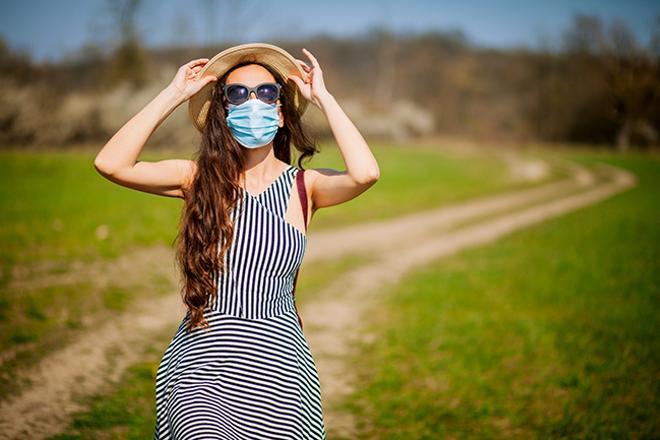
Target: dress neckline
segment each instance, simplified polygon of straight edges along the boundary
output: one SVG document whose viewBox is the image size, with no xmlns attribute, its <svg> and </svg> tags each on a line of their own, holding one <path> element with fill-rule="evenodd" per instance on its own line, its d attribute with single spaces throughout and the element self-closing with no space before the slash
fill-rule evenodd
<svg viewBox="0 0 660 440">
<path fill-rule="evenodd" d="M 287 167 L 262 191 L 256 194 L 252 194 L 252 193 L 242 186 L 241 187 L 241 188 L 245 194 L 253 198 L 258 198 L 270 190 L 292 167 L 291 165 L 287 165 Z"/>
</svg>

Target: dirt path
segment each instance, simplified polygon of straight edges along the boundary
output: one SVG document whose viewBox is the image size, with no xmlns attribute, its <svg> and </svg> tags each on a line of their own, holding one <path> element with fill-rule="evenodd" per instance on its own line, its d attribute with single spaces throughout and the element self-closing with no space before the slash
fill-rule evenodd
<svg viewBox="0 0 660 440">
<path fill-rule="evenodd" d="M 367 252 L 375 254 L 386 251 L 398 249 L 410 242 L 415 242 L 428 236 L 431 231 L 435 234 L 455 227 L 463 223 L 499 213 L 510 211 L 519 207 L 556 197 L 594 185 L 596 181 L 594 175 L 588 170 L 574 163 L 557 160 L 556 168 L 564 168 L 569 177 L 558 181 L 522 190 L 510 191 L 471 199 L 467 201 L 398 217 L 394 219 L 360 223 L 358 225 L 314 234 L 313 226 L 310 230 L 310 239 L 305 256 L 305 261 L 333 260 L 351 254 Z"/>
<path fill-rule="evenodd" d="M 13 398 L 5 401 L 0 405 L 0 438 L 37 439 L 63 431 L 68 425 L 71 413 L 84 409 L 76 403 L 76 397 L 91 395 L 99 391 L 108 382 L 116 382 L 128 366 L 140 360 L 140 356 L 148 341 L 168 328 L 173 326 L 183 315 L 183 306 L 178 295 L 170 295 L 137 305 L 134 310 L 87 333 L 75 342 L 45 358 L 34 368 L 18 373 L 31 381 L 31 387 Z"/>
<path fill-rule="evenodd" d="M 357 338 L 368 339 L 374 336 L 365 333 L 360 327 L 361 318 L 374 306 L 387 287 L 394 285 L 411 269 L 468 248 L 490 243 L 512 232 L 603 200 L 636 185 L 635 176 L 625 171 L 602 164 L 601 169 L 610 177 L 601 184 L 591 177 L 582 181 L 590 189 L 528 207 L 421 240 L 407 241 L 406 245 L 382 252 L 377 262 L 358 268 L 325 288 L 317 300 L 301 309 L 301 313 L 310 324 L 304 329 L 318 365 L 324 399 L 324 410 L 330 438 L 356 438 L 355 425 L 351 415 L 338 409 L 337 404 L 355 387 L 349 365 L 345 360 Z M 451 222 L 461 210 L 455 211 L 447 208 L 446 212 L 438 217 Z M 466 203 L 469 212 L 482 209 L 489 204 L 482 200 L 483 204 Z M 511 202 L 511 197 L 494 198 L 506 204 Z M 536 195 L 541 189 L 530 192 Z"/>
<path fill-rule="evenodd" d="M 560 195 L 590 187 L 596 182 L 588 171 L 571 165 L 573 174 L 571 178 L 536 188 L 481 198 L 452 206 L 387 221 L 316 234 L 312 231 L 305 261 L 339 257 L 345 254 L 367 250 L 380 253 L 379 262 L 358 269 L 325 289 L 314 302 L 305 306 L 301 312 L 305 317 L 305 331 L 319 366 L 329 429 L 335 435 L 351 435 L 353 424 L 349 416 L 332 408 L 351 388 L 350 375 L 341 360 L 350 352 L 352 334 L 360 334 L 350 327 L 372 305 L 380 288 L 395 282 L 410 268 L 463 248 L 485 243 L 513 230 L 597 201 L 634 184 L 634 178 L 618 170 L 612 183 L 597 184 L 594 189 L 572 196 L 558 199 Z M 137 360 L 142 350 L 155 336 L 170 328 L 174 331 L 184 312 L 179 295 L 173 294 L 137 304 L 130 312 L 87 333 L 74 343 L 47 357 L 36 367 L 19 373 L 31 380 L 32 386 L 19 395 L 0 403 L 0 437 L 5 438 L 41 438 L 62 431 L 68 425 L 72 412 L 82 409 L 75 402 L 76 397 L 96 393 L 105 383 L 117 381 L 125 368 Z M 448 229 L 485 216 L 504 212 L 533 203 L 557 198 L 557 200 L 517 213 L 505 215 L 449 233 Z M 108 352 L 112 352 L 110 365 Z"/>
</svg>

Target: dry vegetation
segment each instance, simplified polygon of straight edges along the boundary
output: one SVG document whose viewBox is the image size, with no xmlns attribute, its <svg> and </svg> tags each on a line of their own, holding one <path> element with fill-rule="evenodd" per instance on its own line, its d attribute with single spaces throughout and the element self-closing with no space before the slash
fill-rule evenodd
<svg viewBox="0 0 660 440">
<path fill-rule="evenodd" d="M 402 36 L 377 27 L 359 39 L 344 40 L 323 36 L 303 41 L 272 41 L 296 55 L 302 46 L 310 48 L 321 62 L 329 89 L 338 97 L 365 136 L 401 140 L 423 135 L 443 134 L 509 141 L 549 140 L 554 141 L 596 143 L 626 149 L 632 146 L 656 147 L 660 141 L 660 17 L 647 48 L 620 22 L 605 24 L 595 17 L 578 15 L 561 36 L 557 50 L 493 50 L 474 47 L 458 32 L 439 32 Z M 112 50 L 89 46 L 58 64 L 36 64 L 26 54 L 14 53 L 0 40 L 0 145 L 25 144 L 64 146 L 73 143 L 105 141 L 169 82 L 179 65 L 199 56 L 211 56 L 235 42 L 208 47 L 147 50 L 134 38 L 130 38 Z M 151 141 L 154 145 L 181 146 L 196 142 L 196 133 L 189 122 L 185 106 L 181 106 L 155 133 Z M 304 116 L 317 138 L 331 134 L 323 116 L 314 108 Z"/>
</svg>

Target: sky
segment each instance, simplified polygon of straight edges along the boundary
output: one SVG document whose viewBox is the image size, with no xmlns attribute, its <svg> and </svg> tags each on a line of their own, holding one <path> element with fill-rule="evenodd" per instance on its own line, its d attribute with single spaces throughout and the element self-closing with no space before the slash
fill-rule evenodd
<svg viewBox="0 0 660 440">
<path fill-rule="evenodd" d="M 267 42 L 272 38 L 302 38 L 321 33 L 342 37 L 360 34 L 375 26 L 384 26 L 398 32 L 442 31 L 461 30 L 474 45 L 485 47 L 537 47 L 541 41 L 556 42 L 564 29 L 570 24 L 575 13 L 591 14 L 599 17 L 606 23 L 615 18 L 624 21 L 643 44 L 647 44 L 656 18 L 660 13 L 660 0 L 579 0 L 525 1 L 503 0 L 496 1 L 474 0 L 447 1 L 413 0 L 326 0 L 322 1 L 266 0 L 143 0 L 136 14 L 138 32 L 147 46 L 154 47 L 172 45 L 203 44 L 229 40 L 238 43 L 262 41 Z M 2 7 L 0 18 L 0 35 L 10 47 L 28 52 L 38 61 L 59 59 L 90 42 L 110 48 L 117 34 L 109 7 L 113 0 L 0 0 Z"/>
</svg>

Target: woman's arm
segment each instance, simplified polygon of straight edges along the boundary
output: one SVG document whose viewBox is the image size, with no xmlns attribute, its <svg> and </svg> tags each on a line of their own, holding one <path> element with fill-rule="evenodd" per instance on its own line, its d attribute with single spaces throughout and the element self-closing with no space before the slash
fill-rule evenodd
<svg viewBox="0 0 660 440">
<path fill-rule="evenodd" d="M 171 159 L 154 162 L 139 161 L 138 158 L 149 137 L 177 106 L 199 91 L 204 85 L 217 79 L 211 75 L 200 79 L 195 76 L 209 59 L 201 58 L 181 66 L 172 82 L 141 110 L 120 128 L 104 146 L 95 158 L 94 165 L 99 173 L 117 184 L 145 192 L 172 197 L 183 197 L 182 188 L 189 184 L 196 169 L 194 161 L 181 159 Z"/>
<path fill-rule="evenodd" d="M 315 209 L 339 204 L 352 199 L 364 192 L 379 179 L 379 167 L 368 145 L 358 130 L 332 95 L 328 93 L 326 96 L 320 97 L 320 106 L 328 121 L 347 168 L 347 171 L 339 171 L 327 168 L 320 168 L 314 169 L 313 178 L 310 183 L 312 201 Z"/>
<path fill-rule="evenodd" d="M 379 178 L 379 168 L 377 162 L 364 138 L 331 94 L 326 89 L 323 80 L 321 68 L 315 57 L 307 49 L 302 50 L 313 63 L 311 68 L 302 61 L 298 60 L 303 68 L 309 74 L 305 83 L 297 76 L 289 77 L 297 83 L 304 96 L 317 106 L 325 114 L 346 165 L 347 171 L 341 171 L 325 168 L 313 169 L 310 178 L 306 183 L 310 189 L 310 197 L 312 201 L 312 210 L 335 205 L 351 200 L 371 187 Z"/>
</svg>

